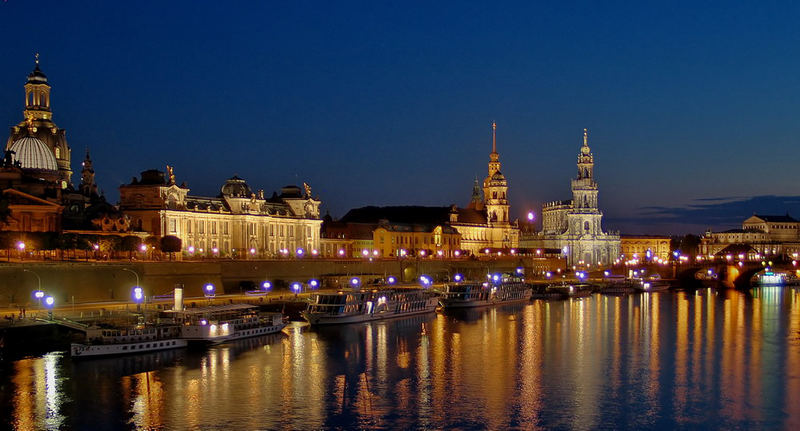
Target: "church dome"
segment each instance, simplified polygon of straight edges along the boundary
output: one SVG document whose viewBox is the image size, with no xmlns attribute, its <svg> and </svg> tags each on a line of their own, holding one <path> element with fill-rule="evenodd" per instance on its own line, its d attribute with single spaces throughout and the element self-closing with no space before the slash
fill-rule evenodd
<svg viewBox="0 0 800 431">
<path fill-rule="evenodd" d="M 14 142 L 9 150 L 14 151 L 14 159 L 20 162 L 22 169 L 31 169 L 57 171 L 58 167 L 54 154 L 46 144 L 38 138 L 30 136 L 26 136 Z"/>
<path fill-rule="evenodd" d="M 252 194 L 251 190 L 249 186 L 244 179 L 234 176 L 226 181 L 222 187 L 221 192 L 223 196 L 232 197 L 240 197 L 249 198 Z"/>
</svg>

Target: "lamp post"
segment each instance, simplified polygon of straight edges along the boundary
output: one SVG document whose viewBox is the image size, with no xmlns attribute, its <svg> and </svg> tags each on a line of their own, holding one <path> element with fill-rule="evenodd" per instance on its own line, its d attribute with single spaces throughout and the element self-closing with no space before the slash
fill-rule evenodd
<svg viewBox="0 0 800 431">
<path fill-rule="evenodd" d="M 137 305 L 137 312 L 141 312 L 141 304 L 144 298 L 143 289 L 139 286 L 138 285 L 133 287 L 132 292 L 132 297 L 134 301 Z"/>
<path fill-rule="evenodd" d="M 53 320 L 53 313 L 52 309 L 54 305 L 54 300 L 53 296 L 47 296 L 45 297 L 44 298 L 44 304 L 47 309 L 48 309 L 48 314 L 49 320 Z"/>
<path fill-rule="evenodd" d="M 127 268 L 119 268 L 122 270 L 134 274 L 136 281 L 136 283 L 134 287 L 133 286 L 134 291 L 138 288 L 142 296 L 138 302 L 134 296 L 134 301 L 137 302 L 137 311 L 139 311 L 141 307 L 141 300 L 144 300 L 145 304 L 145 308 L 146 306 L 146 297 L 143 296 L 143 291 L 140 286 L 140 282 L 138 273 L 135 271 L 131 269 Z"/>
<path fill-rule="evenodd" d="M 24 260 L 24 254 L 25 248 L 26 246 L 24 242 L 20 241 L 17 244 L 17 248 L 19 251 L 21 261 L 22 260 Z"/>
<path fill-rule="evenodd" d="M 41 278 L 38 273 L 28 269 L 23 269 L 24 272 L 29 272 L 33 274 L 37 277 L 38 283 L 38 288 L 37 292 L 41 292 L 42 290 L 41 282 Z"/>
</svg>

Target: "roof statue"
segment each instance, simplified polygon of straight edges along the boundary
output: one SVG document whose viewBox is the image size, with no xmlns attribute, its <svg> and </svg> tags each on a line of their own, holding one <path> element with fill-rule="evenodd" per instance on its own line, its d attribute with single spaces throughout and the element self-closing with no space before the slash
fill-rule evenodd
<svg viewBox="0 0 800 431">
<path fill-rule="evenodd" d="M 311 198 L 311 187 L 307 183 L 303 182 L 303 185 L 305 192 L 307 198 Z"/>
<path fill-rule="evenodd" d="M 173 167 L 167 164 L 166 168 L 168 177 L 168 185 L 174 185 L 175 183 L 175 177 L 173 169 Z"/>
</svg>

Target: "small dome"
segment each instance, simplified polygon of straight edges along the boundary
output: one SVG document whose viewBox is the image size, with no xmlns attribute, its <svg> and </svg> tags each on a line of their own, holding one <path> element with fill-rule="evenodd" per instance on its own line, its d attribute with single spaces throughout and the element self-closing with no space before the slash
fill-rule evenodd
<svg viewBox="0 0 800 431">
<path fill-rule="evenodd" d="M 32 84 L 45 84 L 49 85 L 47 82 L 47 77 L 40 69 L 37 61 L 35 68 L 28 76 L 27 83 Z"/>
<path fill-rule="evenodd" d="M 38 138 L 30 136 L 26 136 L 14 142 L 9 149 L 14 152 L 14 159 L 20 162 L 22 169 L 31 169 L 57 171 L 58 167 L 54 154 L 46 144 Z"/>
<path fill-rule="evenodd" d="M 222 187 L 221 192 L 223 196 L 232 197 L 238 197 L 249 198 L 252 194 L 251 188 L 247 184 L 244 179 L 234 176 L 226 181 Z"/>
<path fill-rule="evenodd" d="M 581 149 L 581 153 L 584 155 L 589 155 L 591 152 L 590 147 L 589 149 L 588 145 L 583 145 Z"/>
</svg>

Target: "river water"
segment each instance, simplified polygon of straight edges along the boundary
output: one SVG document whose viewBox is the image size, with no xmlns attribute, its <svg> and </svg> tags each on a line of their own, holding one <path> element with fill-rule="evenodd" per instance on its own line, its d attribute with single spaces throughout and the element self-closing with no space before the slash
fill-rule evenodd
<svg viewBox="0 0 800 431">
<path fill-rule="evenodd" d="M 72 361 L 64 351 L 3 364 L 0 373 L 0 425 L 18 429 L 304 429 L 677 429 L 800 429 L 800 293 L 790 288 L 762 287 L 748 293 L 711 289 L 643 294 L 619 297 L 599 295 L 568 301 L 535 301 L 523 304 L 317 329 L 294 322 L 280 334 L 230 343 L 199 351 L 181 350 L 112 359 Z"/>
</svg>

